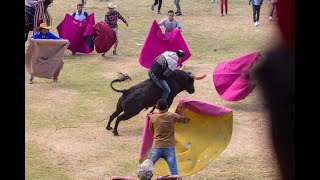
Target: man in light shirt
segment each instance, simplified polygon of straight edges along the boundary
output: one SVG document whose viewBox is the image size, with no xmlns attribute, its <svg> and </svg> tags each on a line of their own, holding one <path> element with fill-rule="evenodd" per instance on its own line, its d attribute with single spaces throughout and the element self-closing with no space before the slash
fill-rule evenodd
<svg viewBox="0 0 320 180">
<path fill-rule="evenodd" d="M 166 51 L 157 57 L 156 56 L 155 60 L 150 67 L 149 71 L 148 72 L 149 77 L 162 89 L 162 94 L 161 99 L 167 100 L 168 97 L 171 91 L 171 90 L 165 79 L 165 78 L 170 76 L 174 73 L 173 72 L 177 67 L 178 61 L 182 59 L 185 55 L 185 52 L 182 50 L 181 50 L 174 51 Z"/>
<path fill-rule="evenodd" d="M 159 24 L 159 26 L 162 26 L 163 25 L 165 29 L 165 32 L 170 32 L 177 28 L 181 31 L 181 27 L 179 22 L 178 21 L 174 19 L 174 14 L 173 10 L 169 10 L 168 13 L 168 18 L 163 19 Z"/>
<path fill-rule="evenodd" d="M 83 21 L 87 16 L 88 18 L 88 14 L 87 12 L 83 10 L 84 6 L 83 4 L 78 4 L 77 7 L 77 11 L 72 14 L 72 17 L 76 19 L 76 20 Z"/>
<path fill-rule="evenodd" d="M 77 11 L 72 14 L 72 17 L 77 20 L 82 21 L 87 18 L 89 14 L 85 11 L 83 10 L 84 6 L 84 4 L 77 4 Z M 75 52 L 72 52 L 72 55 L 75 55 Z"/>
</svg>

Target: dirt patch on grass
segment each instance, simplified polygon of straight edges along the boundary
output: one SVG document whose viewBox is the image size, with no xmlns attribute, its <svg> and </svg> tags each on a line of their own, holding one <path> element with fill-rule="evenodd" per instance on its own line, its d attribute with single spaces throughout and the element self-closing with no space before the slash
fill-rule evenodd
<svg viewBox="0 0 320 180">
<path fill-rule="evenodd" d="M 26 83 L 25 88 L 26 88 L 26 92 L 32 92 L 30 93 L 26 93 L 25 96 L 25 100 L 26 108 L 35 109 L 42 110 L 40 111 L 45 111 L 49 109 L 51 109 L 57 106 L 63 106 L 78 99 L 80 94 L 76 91 L 67 89 L 60 88 L 58 84 L 52 82 L 48 83 L 46 79 L 35 78 L 36 83 L 30 84 Z"/>
</svg>

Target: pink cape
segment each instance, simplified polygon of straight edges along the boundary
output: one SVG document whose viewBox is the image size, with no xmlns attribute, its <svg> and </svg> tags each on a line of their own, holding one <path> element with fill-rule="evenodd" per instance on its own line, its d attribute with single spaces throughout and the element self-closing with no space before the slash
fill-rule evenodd
<svg viewBox="0 0 320 180">
<path fill-rule="evenodd" d="M 228 101 L 237 101 L 243 99 L 249 95 L 255 87 L 252 83 L 251 79 L 247 75 L 248 70 L 250 69 L 257 58 L 261 53 L 257 51 L 252 53 L 248 54 L 229 60 L 221 62 L 217 65 L 213 73 L 213 82 L 216 89 L 221 98 L 222 99 Z"/>
<path fill-rule="evenodd" d="M 182 98 L 179 100 L 179 104 L 185 104 L 187 109 L 188 109 L 196 113 L 197 113 L 208 116 L 223 116 L 228 113 L 232 111 L 231 110 L 226 108 L 201 101 L 189 99 L 190 98 Z M 143 163 L 141 162 L 145 159 L 142 158 L 147 154 L 149 149 L 152 147 L 153 139 L 153 135 L 149 128 L 150 113 L 148 113 L 145 120 L 143 133 L 142 138 L 142 142 L 140 148 L 139 158 L 139 162 Z"/>
<path fill-rule="evenodd" d="M 66 14 L 64 19 L 57 27 L 58 32 L 60 38 L 67 39 L 71 42 L 68 48 L 70 51 L 75 52 L 85 53 L 87 54 L 93 51 L 94 47 L 93 46 L 93 27 L 95 23 L 94 16 L 94 12 L 87 17 L 87 18 L 82 21 L 75 20 L 71 15 L 67 14 Z"/>
<path fill-rule="evenodd" d="M 155 58 L 161 54 L 166 51 L 176 51 L 180 49 L 184 50 L 185 51 L 185 55 L 182 59 L 178 64 L 178 66 L 179 66 L 191 56 L 190 50 L 189 49 L 182 36 L 179 29 L 176 29 L 171 32 L 170 32 L 163 34 L 161 29 L 156 21 L 157 20 L 154 20 L 151 26 L 148 34 L 145 41 L 139 57 L 139 63 L 144 67 L 148 69 L 151 65 Z"/>
<path fill-rule="evenodd" d="M 104 23 L 104 22 L 101 21 L 94 25 L 94 42 L 95 48 L 97 53 L 103 53 L 108 51 L 113 45 L 116 41 L 117 40 L 116 36 L 115 31 Z"/>
</svg>

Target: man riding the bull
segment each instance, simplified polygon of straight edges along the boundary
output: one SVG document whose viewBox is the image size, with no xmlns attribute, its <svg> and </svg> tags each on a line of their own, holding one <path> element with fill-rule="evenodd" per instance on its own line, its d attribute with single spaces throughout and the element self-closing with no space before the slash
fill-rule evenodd
<svg viewBox="0 0 320 180">
<path fill-rule="evenodd" d="M 178 61 L 182 59 L 185 55 L 185 52 L 182 50 L 178 50 L 174 52 L 172 51 L 167 51 L 156 57 L 154 62 L 152 64 L 148 72 L 149 77 L 162 89 L 162 94 L 161 99 L 163 99 L 167 100 L 171 90 L 167 83 L 164 79 L 166 78 L 164 77 L 169 77 L 172 73 L 177 67 Z"/>
</svg>

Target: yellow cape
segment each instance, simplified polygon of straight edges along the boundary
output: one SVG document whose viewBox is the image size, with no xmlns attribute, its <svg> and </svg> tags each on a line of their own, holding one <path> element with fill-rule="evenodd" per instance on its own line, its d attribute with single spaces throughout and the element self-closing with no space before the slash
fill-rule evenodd
<svg viewBox="0 0 320 180">
<path fill-rule="evenodd" d="M 225 149 L 230 141 L 232 133 L 233 119 L 233 112 L 231 111 L 227 113 L 222 116 L 212 116 L 204 115 L 190 111 L 189 109 L 186 109 L 187 116 L 190 120 L 190 122 L 186 124 L 180 123 L 175 123 L 175 135 L 176 143 L 175 145 L 178 170 L 180 176 L 186 176 L 191 175 L 199 171 L 204 168 L 208 165 L 222 153 Z M 163 175 L 170 175 L 169 167 L 168 166 L 164 159 L 160 158 L 157 162 L 156 161 L 154 174 Z M 147 154 L 143 158 L 143 160 L 146 159 L 150 151 L 150 148 Z M 170 111 L 174 111 L 171 108 Z"/>
</svg>

